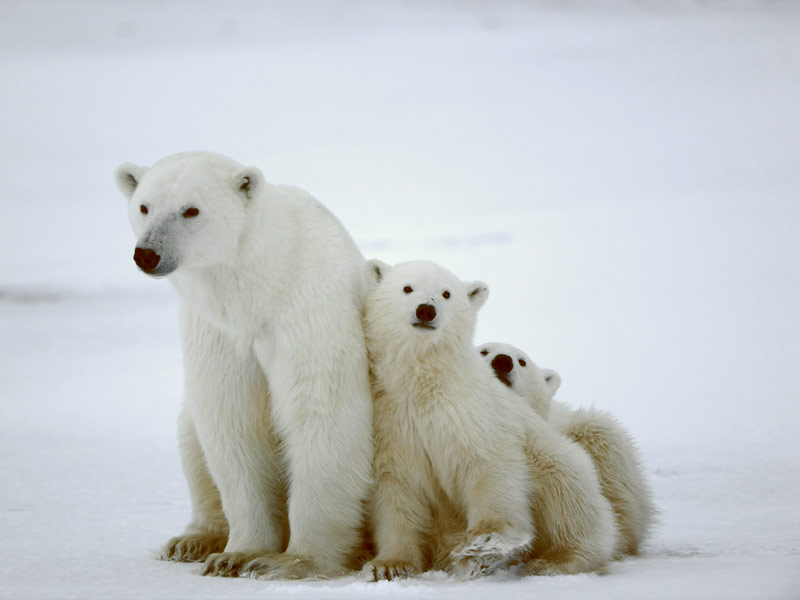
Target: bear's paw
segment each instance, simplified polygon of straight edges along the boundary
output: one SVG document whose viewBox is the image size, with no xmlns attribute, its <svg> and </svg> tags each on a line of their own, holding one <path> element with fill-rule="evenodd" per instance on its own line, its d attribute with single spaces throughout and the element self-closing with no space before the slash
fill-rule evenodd
<svg viewBox="0 0 800 600">
<path fill-rule="evenodd" d="M 243 567 L 257 556 L 257 554 L 240 552 L 221 552 L 210 555 L 206 560 L 202 575 L 210 576 L 231 577 L 238 577 L 242 571 Z"/>
<path fill-rule="evenodd" d="M 159 556 L 161 560 L 184 562 L 200 562 L 205 560 L 212 554 L 223 551 L 227 543 L 227 536 L 207 533 L 209 534 L 187 534 L 174 537 L 167 542 Z"/>
<path fill-rule="evenodd" d="M 252 559 L 245 565 L 242 574 L 258 579 L 269 580 L 323 580 L 346 574 L 343 568 L 332 565 L 328 568 L 322 568 L 312 558 L 285 553 L 267 553 Z"/>
<path fill-rule="evenodd" d="M 497 532 L 485 533 L 469 536 L 467 540 L 451 552 L 451 573 L 462 579 L 471 579 L 488 574 L 515 555 L 530 542 L 530 536 L 520 532 L 513 531 L 503 533 Z"/>
<path fill-rule="evenodd" d="M 404 579 L 418 575 L 418 569 L 410 563 L 402 560 L 373 560 L 365 565 L 358 576 L 361 580 L 370 582 L 385 581 L 389 581 L 397 579 Z"/>
</svg>

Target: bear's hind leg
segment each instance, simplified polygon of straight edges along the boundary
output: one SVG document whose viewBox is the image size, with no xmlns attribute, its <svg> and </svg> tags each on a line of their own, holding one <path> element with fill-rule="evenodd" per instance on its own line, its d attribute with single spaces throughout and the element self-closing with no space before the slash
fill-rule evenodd
<svg viewBox="0 0 800 600">
<path fill-rule="evenodd" d="M 612 558 L 618 542 L 618 532 L 611 505 L 602 494 L 595 469 L 588 455 L 576 444 L 552 430 L 543 427 L 529 439 L 527 449 L 533 475 L 538 483 L 532 499 L 532 509 L 536 515 L 537 533 L 538 537 L 533 558 L 527 569 L 532 573 L 574 573 L 595 571 L 604 567 Z"/>
<path fill-rule="evenodd" d="M 534 530 L 529 500 L 532 484 L 524 457 L 521 451 L 500 456 L 495 464 L 484 465 L 479 473 L 465 487 L 465 498 L 467 506 L 467 529 L 465 542 L 454 549 L 451 555 L 453 573 L 465 578 L 472 578 L 488 573 L 524 549 L 533 540 Z"/>
<path fill-rule="evenodd" d="M 637 555 L 652 527 L 656 512 L 653 504 L 651 491 L 643 470 L 635 443 L 624 427 L 610 413 L 593 409 L 580 409 L 572 413 L 564 426 L 564 433 L 583 448 L 592 458 L 604 496 L 609 500 L 615 513 L 620 533 L 619 554 Z"/>
</svg>

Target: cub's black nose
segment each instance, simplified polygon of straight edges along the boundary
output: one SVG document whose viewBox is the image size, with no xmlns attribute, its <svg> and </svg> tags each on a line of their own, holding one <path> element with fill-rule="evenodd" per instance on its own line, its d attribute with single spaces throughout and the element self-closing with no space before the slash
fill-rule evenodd
<svg viewBox="0 0 800 600">
<path fill-rule="evenodd" d="M 436 311 L 434 306 L 429 304 L 422 304 L 417 307 L 416 312 L 416 316 L 419 321 L 426 323 L 430 322 L 436 318 Z"/>
<path fill-rule="evenodd" d="M 133 258 L 138 267 L 143 271 L 147 273 L 151 272 L 156 268 L 160 261 L 160 256 L 153 250 L 144 248 L 136 247 Z"/>
<path fill-rule="evenodd" d="M 513 368 L 513 361 L 509 355 L 503 354 L 499 354 L 492 360 L 491 364 L 492 368 L 499 374 L 507 374 L 511 372 Z"/>
</svg>

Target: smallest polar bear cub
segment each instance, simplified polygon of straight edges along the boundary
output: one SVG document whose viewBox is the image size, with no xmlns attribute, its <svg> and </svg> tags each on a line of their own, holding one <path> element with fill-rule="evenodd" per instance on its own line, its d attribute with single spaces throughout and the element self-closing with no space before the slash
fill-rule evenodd
<svg viewBox="0 0 800 600">
<path fill-rule="evenodd" d="M 399 264 L 393 268 L 375 259 L 366 264 L 366 275 L 371 287 L 365 310 L 365 325 L 373 385 L 376 452 L 374 462 L 376 485 L 371 512 L 377 556 L 363 568 L 364 578 L 376 580 L 408 576 L 428 568 L 444 568 L 466 578 L 486 573 L 530 544 L 534 534 L 530 503 L 532 486 L 524 450 L 524 430 L 517 419 L 507 417 L 515 410 L 515 398 L 495 382 L 492 372 L 473 349 L 472 338 L 477 312 L 488 296 L 488 287 L 482 282 L 464 282 L 440 266 L 424 261 Z"/>
<path fill-rule="evenodd" d="M 479 352 L 491 366 L 499 380 L 528 401 L 531 406 L 541 418 L 547 420 L 550 414 L 553 397 L 561 384 L 561 378 L 555 370 L 541 368 L 517 348 L 506 344 L 493 343 L 483 345 L 478 347 Z"/>
<path fill-rule="evenodd" d="M 552 401 L 561 383 L 561 378 L 555 371 L 540 368 L 519 348 L 503 343 L 488 343 L 476 348 L 493 369 L 497 378 L 527 401 L 542 418 L 546 420 L 558 431 L 581 446 L 592 459 L 603 494 L 613 507 L 619 534 L 616 556 L 638 554 L 654 523 L 656 513 L 649 484 L 645 476 L 634 440 L 628 432 L 610 413 L 593 408 L 574 410 L 562 402 Z"/>
</svg>

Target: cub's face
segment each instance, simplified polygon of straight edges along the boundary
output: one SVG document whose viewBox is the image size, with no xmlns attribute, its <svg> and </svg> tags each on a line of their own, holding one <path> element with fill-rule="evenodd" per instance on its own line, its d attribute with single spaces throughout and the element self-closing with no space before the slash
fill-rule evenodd
<svg viewBox="0 0 800 600">
<path fill-rule="evenodd" d="M 528 400 L 540 398 L 552 399 L 561 384 L 561 379 L 557 372 L 550 369 L 542 369 L 535 363 L 521 350 L 511 345 L 498 343 L 488 343 L 480 346 L 476 349 L 492 368 L 497 378 L 503 383 Z"/>
<path fill-rule="evenodd" d="M 376 328 L 381 330 L 388 341 L 409 341 L 422 344 L 437 343 L 443 339 L 462 340 L 471 340 L 477 311 L 488 296 L 488 287 L 483 282 L 463 282 L 450 272 L 434 263 L 423 261 L 403 263 L 393 267 L 376 260 L 367 261 L 365 271 L 371 290 L 367 304 L 368 321 Z"/>
<path fill-rule="evenodd" d="M 243 168 L 228 158 L 207 153 L 186 153 L 167 157 L 149 169 L 128 163 L 119 166 L 115 174 L 117 183 L 128 200 L 128 216 L 137 240 L 133 259 L 141 270 L 150 276 L 166 276 L 181 268 L 194 268 L 223 263 L 234 258 L 246 219 L 248 206 L 255 188 L 261 181 L 260 171 L 251 167 Z"/>
</svg>

